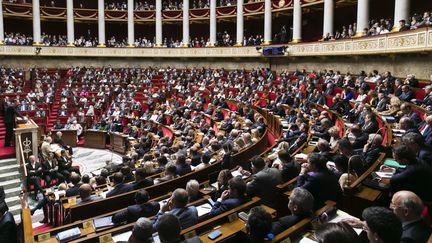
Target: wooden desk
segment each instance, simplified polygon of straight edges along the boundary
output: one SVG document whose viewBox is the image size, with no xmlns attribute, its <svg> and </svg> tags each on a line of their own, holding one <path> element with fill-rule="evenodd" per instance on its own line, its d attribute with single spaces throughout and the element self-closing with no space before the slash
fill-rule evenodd
<svg viewBox="0 0 432 243">
<path fill-rule="evenodd" d="M 200 236 L 200 238 L 203 243 L 210 242 L 219 242 L 227 239 L 232 237 L 240 231 L 244 229 L 245 229 L 245 222 L 239 219 L 235 220 L 235 221 L 223 224 L 220 228 L 216 229 L 222 232 L 221 236 L 213 240 L 209 239 L 208 236 L 212 231 L 203 235 Z"/>
<path fill-rule="evenodd" d="M 52 134 L 54 134 L 59 131 L 62 132 L 62 138 L 65 144 L 72 147 L 76 147 L 77 143 L 77 130 L 52 130 Z"/>
<path fill-rule="evenodd" d="M 125 154 L 127 149 L 127 142 L 128 136 L 123 134 L 117 133 L 111 133 L 110 136 L 110 144 L 112 147 L 112 149 L 116 152 L 123 154 Z"/>
<path fill-rule="evenodd" d="M 84 135 L 84 143 L 85 147 L 96 148 L 100 149 L 104 149 L 106 144 L 106 136 L 107 132 L 106 131 L 94 130 L 87 130 Z"/>
</svg>

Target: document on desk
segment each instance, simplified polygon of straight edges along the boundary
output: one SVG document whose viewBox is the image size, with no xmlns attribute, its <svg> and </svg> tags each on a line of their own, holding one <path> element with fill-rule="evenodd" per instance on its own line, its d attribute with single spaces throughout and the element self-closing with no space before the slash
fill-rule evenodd
<svg viewBox="0 0 432 243">
<path fill-rule="evenodd" d="M 378 172 L 373 172 L 381 179 L 390 179 L 393 175 L 395 173 L 391 172 L 384 172 L 376 171 Z"/>
<path fill-rule="evenodd" d="M 235 170 L 231 172 L 232 176 L 234 177 L 241 176 L 243 180 L 244 179 L 246 179 L 249 177 L 242 174 L 242 173 L 237 170 Z"/>
<path fill-rule="evenodd" d="M 107 216 L 109 217 L 106 217 L 94 219 L 94 226 L 96 229 L 110 226 L 114 225 L 112 221 L 112 216 Z"/>
<path fill-rule="evenodd" d="M 336 217 L 329 221 L 329 223 L 337 223 L 343 220 L 350 219 L 355 219 L 359 220 L 359 219 L 341 210 L 337 210 L 337 212 Z M 363 229 L 353 228 L 357 234 L 359 234 L 363 231 L 361 230 Z"/>
<path fill-rule="evenodd" d="M 196 208 L 198 212 L 198 217 L 200 217 L 204 215 L 209 214 L 212 208 L 212 207 L 209 203 L 205 203 L 205 204 L 200 205 L 196 207 Z"/>
<path fill-rule="evenodd" d="M 132 231 L 129 231 L 119 234 L 113 236 L 112 238 L 113 242 L 128 242 L 129 239 L 132 233 Z"/>
<path fill-rule="evenodd" d="M 77 238 L 81 235 L 81 233 L 78 227 L 74 227 L 74 228 L 60 232 L 56 235 L 56 239 L 60 242 L 64 242 Z"/>
</svg>

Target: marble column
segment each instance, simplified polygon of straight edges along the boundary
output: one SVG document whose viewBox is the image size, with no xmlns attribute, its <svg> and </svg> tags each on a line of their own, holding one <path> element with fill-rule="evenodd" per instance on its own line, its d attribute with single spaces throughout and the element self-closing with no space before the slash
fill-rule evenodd
<svg viewBox="0 0 432 243">
<path fill-rule="evenodd" d="M 216 11 L 216 0 L 210 0 L 210 29 L 209 42 L 208 46 L 213 47 L 217 44 L 216 34 L 217 30 Z"/>
<path fill-rule="evenodd" d="M 128 47 L 134 47 L 135 36 L 134 31 L 134 0 L 128 0 Z"/>
<path fill-rule="evenodd" d="M 104 0 L 98 0 L 98 40 L 99 44 L 98 47 L 104 47 L 106 46 L 105 39 L 105 21 L 104 10 L 105 6 L 104 4 Z"/>
<path fill-rule="evenodd" d="M 294 0 L 293 7 L 293 36 L 292 41 L 293 43 L 297 43 L 301 41 L 302 39 L 302 14 L 301 1 L 299 0 Z"/>
<path fill-rule="evenodd" d="M 4 27 L 3 10 L 3 0 L 0 0 L 0 44 L 4 44 Z"/>
<path fill-rule="evenodd" d="M 235 46 L 241 46 L 243 45 L 244 33 L 244 26 L 243 7 L 243 1 L 245 0 L 237 0 L 237 11 L 236 36 L 236 41 Z"/>
<path fill-rule="evenodd" d="M 183 0 L 183 36 L 182 47 L 188 47 L 189 43 L 189 5 L 189 0 Z"/>
<path fill-rule="evenodd" d="M 32 2 L 32 6 L 33 24 L 33 44 L 36 45 L 42 45 L 41 38 L 41 30 L 40 11 L 40 1 L 38 0 L 33 0 Z"/>
<path fill-rule="evenodd" d="M 265 0 L 264 13 L 264 40 L 263 44 L 266 45 L 267 45 L 271 44 L 272 38 L 272 1 L 270 0 Z"/>
<path fill-rule="evenodd" d="M 73 47 L 74 45 L 75 38 L 74 31 L 74 9 L 73 0 L 67 0 L 67 41 L 68 42 L 67 45 Z"/>
<path fill-rule="evenodd" d="M 410 0 L 395 0 L 395 4 L 394 21 L 394 25 L 392 30 L 393 32 L 398 31 L 400 30 L 400 26 L 399 21 L 401 20 L 405 20 L 407 24 L 411 21 L 410 16 Z"/>
<path fill-rule="evenodd" d="M 156 0 L 156 4 L 155 9 L 156 13 L 155 14 L 155 29 L 156 27 L 155 34 L 156 34 L 155 41 L 155 46 L 157 47 L 161 47 L 163 42 L 162 37 L 162 0 Z"/>
<path fill-rule="evenodd" d="M 335 35 L 334 34 L 334 25 L 333 27 L 334 21 L 334 0 L 324 0 L 324 12 L 323 31 L 323 38 L 328 34 L 331 36 Z"/>
<path fill-rule="evenodd" d="M 356 36 L 359 37 L 364 36 L 365 32 L 364 29 L 369 29 L 369 0 L 358 0 L 357 11 L 357 25 Z"/>
</svg>

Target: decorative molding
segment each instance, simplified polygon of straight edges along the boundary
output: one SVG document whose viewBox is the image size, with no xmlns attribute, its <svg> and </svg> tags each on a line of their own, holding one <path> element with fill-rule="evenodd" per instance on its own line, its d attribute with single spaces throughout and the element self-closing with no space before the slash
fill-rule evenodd
<svg viewBox="0 0 432 243">
<path fill-rule="evenodd" d="M 288 52 L 286 56 L 326 56 L 349 55 L 366 55 L 396 53 L 403 53 L 432 51 L 432 28 L 421 28 L 421 29 L 403 32 L 392 33 L 369 37 L 348 39 L 335 41 L 330 41 L 291 43 L 283 46 L 288 46 Z M 259 53 L 255 46 L 238 47 L 198 48 L 92 48 L 50 47 L 38 46 L 40 52 L 36 55 L 36 46 L 16 46 L 0 45 L 0 55 L 9 56 L 48 56 L 104 57 L 137 57 L 188 58 L 212 58 L 235 57 L 261 57 L 263 53 Z"/>
</svg>

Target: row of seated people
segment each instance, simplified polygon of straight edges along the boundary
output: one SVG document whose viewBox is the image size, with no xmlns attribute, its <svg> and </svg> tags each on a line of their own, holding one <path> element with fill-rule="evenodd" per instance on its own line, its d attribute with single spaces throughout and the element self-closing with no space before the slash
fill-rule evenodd
<svg viewBox="0 0 432 243">
<path fill-rule="evenodd" d="M 321 161 L 321 159 L 318 159 L 318 161 Z M 381 144 L 379 142 L 376 143 Z M 373 138 L 372 140 L 374 140 Z M 308 167 L 310 167 L 309 165 Z M 321 166 L 320 168 L 322 168 Z M 324 121 L 324 123 L 325 123 L 325 122 Z M 313 161 L 313 160 L 312 159 L 312 161 Z M 339 185 L 338 186 L 339 188 Z M 318 198 L 319 198 L 319 197 L 318 196 Z"/>
</svg>

